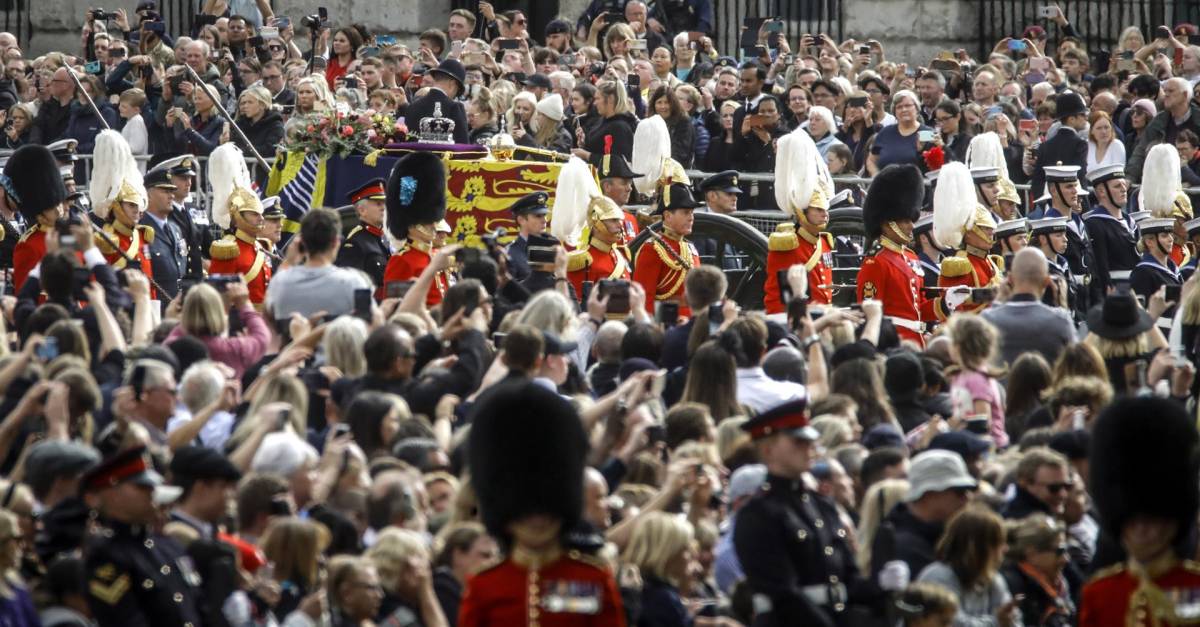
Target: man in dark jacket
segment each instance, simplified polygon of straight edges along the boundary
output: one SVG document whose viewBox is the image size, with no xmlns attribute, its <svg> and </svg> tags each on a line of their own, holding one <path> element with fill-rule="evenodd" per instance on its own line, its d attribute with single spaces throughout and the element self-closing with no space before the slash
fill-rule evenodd
<svg viewBox="0 0 1200 627">
<path fill-rule="evenodd" d="M 1079 133 L 1088 127 L 1088 110 L 1081 96 L 1073 92 L 1064 92 L 1055 98 L 1056 113 L 1060 126 L 1055 134 L 1042 143 L 1038 149 L 1031 181 L 1031 193 L 1034 198 L 1041 196 L 1045 186 L 1045 166 L 1079 166 L 1078 177 L 1082 185 L 1087 168 L 1087 155 L 1088 145 L 1085 137 L 1081 137 Z"/>
<path fill-rule="evenodd" d="M 935 560 L 935 548 L 947 521 L 968 504 L 970 494 L 977 486 L 976 480 L 970 475 L 963 459 L 956 453 L 945 450 L 929 450 L 915 457 L 912 461 L 909 473 L 910 488 L 904 503 L 898 504 L 885 516 L 872 545 L 871 570 L 873 580 L 887 563 L 897 560 L 905 561 L 913 578 L 926 566 Z"/>
<path fill-rule="evenodd" d="M 406 110 L 406 124 L 411 132 L 419 132 L 421 120 L 435 116 L 435 111 L 440 109 L 440 116 L 454 122 L 452 143 L 465 144 L 469 142 L 469 133 L 464 106 L 457 100 L 463 92 L 466 76 L 465 68 L 458 60 L 448 59 L 429 72 L 435 84 L 426 95 L 412 102 Z"/>
<path fill-rule="evenodd" d="M 48 90 L 50 98 L 41 105 L 38 115 L 34 122 L 30 137 L 30 143 L 39 144 L 49 144 L 64 137 L 70 120 L 71 108 L 75 96 L 76 90 L 67 68 L 59 68 L 52 76 Z"/>
<path fill-rule="evenodd" d="M 1003 518 L 1013 520 L 1020 519 L 1034 513 L 1043 513 L 1056 518 L 1062 517 L 1071 486 L 1071 474 L 1068 460 L 1060 454 L 1048 448 L 1036 447 L 1025 453 L 1016 469 L 1017 487 L 1016 496 L 1004 506 L 1001 512 Z"/>
<path fill-rule="evenodd" d="M 1163 110 L 1156 115 L 1143 131 L 1136 146 L 1127 161 L 1126 174 L 1131 181 L 1140 182 L 1146 157 L 1151 147 L 1164 142 L 1173 144 L 1180 131 L 1187 129 L 1200 136 L 1200 108 L 1190 103 L 1191 90 L 1190 83 L 1185 79 L 1176 77 L 1166 81 L 1162 89 L 1163 103 Z"/>
</svg>

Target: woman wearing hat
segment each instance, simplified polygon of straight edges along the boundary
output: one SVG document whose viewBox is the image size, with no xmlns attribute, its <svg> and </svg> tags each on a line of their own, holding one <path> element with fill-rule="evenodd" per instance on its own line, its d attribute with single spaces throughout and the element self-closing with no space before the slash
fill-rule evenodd
<svg viewBox="0 0 1200 627">
<path fill-rule="evenodd" d="M 1139 223 L 1143 253 L 1142 257 L 1130 273 L 1129 280 L 1132 291 L 1147 301 L 1164 286 L 1181 286 L 1183 281 L 1179 273 L 1179 268 L 1170 257 L 1174 241 L 1175 220 L 1170 218 L 1149 218 Z M 1172 306 L 1162 313 L 1162 317 L 1155 323 L 1168 334 L 1174 314 L 1174 302 Z"/>
<path fill-rule="evenodd" d="M 572 147 L 573 139 L 570 132 L 564 127 L 563 122 L 565 115 L 562 99 L 559 94 L 549 94 L 540 100 L 535 106 L 535 112 L 531 120 L 532 137 L 527 135 L 517 143 L 568 155 Z M 547 160 L 550 158 L 537 155 L 534 160 Z"/>
<path fill-rule="evenodd" d="M 148 199 L 137 164 L 125 139 L 117 131 L 105 130 L 100 133 L 96 142 L 95 165 L 89 191 L 94 214 L 106 223 L 102 229 L 108 237 L 96 233 L 95 243 L 115 271 L 131 267 L 139 270 L 148 277 L 154 276 L 149 257 L 149 246 L 154 238 L 154 228 L 139 224 L 146 209 Z"/>
<path fill-rule="evenodd" d="M 1142 307 L 1132 292 L 1117 292 L 1107 296 L 1102 303 L 1091 308 L 1087 315 L 1087 325 L 1089 333 L 1083 340 L 1093 346 L 1104 360 L 1114 392 L 1119 395 L 1131 392 L 1140 386 L 1139 373 L 1144 377 L 1145 371 L 1157 351 L 1168 346 L 1165 338 L 1155 325 L 1155 321 L 1166 308 L 1166 304 L 1158 295 L 1149 302 L 1150 311 Z"/>
</svg>

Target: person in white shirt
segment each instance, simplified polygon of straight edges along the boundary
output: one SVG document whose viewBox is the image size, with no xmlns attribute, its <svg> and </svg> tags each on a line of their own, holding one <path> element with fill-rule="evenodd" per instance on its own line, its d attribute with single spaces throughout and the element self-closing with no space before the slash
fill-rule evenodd
<svg viewBox="0 0 1200 627">
<path fill-rule="evenodd" d="M 820 342 L 812 324 L 805 316 L 801 323 L 803 348 L 808 359 L 809 369 L 807 384 L 774 380 L 766 375 L 761 365 L 767 350 L 768 329 L 761 317 L 743 316 L 731 323 L 725 332 L 737 337 L 739 346 L 733 352 L 737 368 L 737 397 L 739 402 L 758 413 L 792 400 L 807 398 L 810 403 L 825 396 L 827 387 L 824 356 L 821 352 Z"/>
<path fill-rule="evenodd" d="M 132 88 L 122 92 L 119 101 L 118 110 L 121 117 L 125 122 L 121 130 L 121 135 L 129 145 L 133 155 L 147 155 L 149 150 L 147 129 L 141 114 L 142 109 L 147 99 L 144 91 L 138 88 Z M 138 168 L 144 174 L 146 165 L 144 161 L 138 161 Z"/>
</svg>

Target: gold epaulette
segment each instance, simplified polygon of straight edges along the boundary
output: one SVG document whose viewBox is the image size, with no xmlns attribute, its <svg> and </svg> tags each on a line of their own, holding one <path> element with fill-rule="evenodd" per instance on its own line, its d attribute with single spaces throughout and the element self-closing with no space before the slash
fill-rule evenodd
<svg viewBox="0 0 1200 627">
<path fill-rule="evenodd" d="M 359 232 L 363 230 L 362 225 L 357 225 L 348 233 L 344 239 L 348 240 Z"/>
<path fill-rule="evenodd" d="M 954 278 L 966 275 L 971 273 L 973 269 L 970 260 L 965 257 L 951 256 L 943 259 L 940 268 L 940 276 L 950 278 Z"/>
<path fill-rule="evenodd" d="M 1110 577 L 1121 573 L 1126 569 L 1126 565 L 1124 562 L 1120 562 L 1094 572 L 1088 581 L 1094 581 Z"/>
<path fill-rule="evenodd" d="M 1005 272 L 1005 262 L 1003 256 L 997 255 L 988 255 L 989 258 L 993 263 L 996 267 L 998 271 L 1002 273 Z"/>
<path fill-rule="evenodd" d="M 155 236 L 155 231 L 151 226 L 145 225 L 138 225 L 137 228 L 140 231 L 143 242 L 150 245 L 153 241 Z"/>
<path fill-rule="evenodd" d="M 583 248 L 572 251 L 567 254 L 567 271 L 572 272 L 579 271 L 587 268 L 590 264 L 591 258 L 588 248 Z"/>
<path fill-rule="evenodd" d="M 768 245 L 769 251 L 778 252 L 784 252 L 794 250 L 799 247 L 799 242 L 798 237 L 795 231 L 795 225 L 789 222 L 785 222 L 777 225 L 774 231 L 769 235 Z"/>
<path fill-rule="evenodd" d="M 224 261 L 238 258 L 240 251 L 237 243 L 233 236 L 227 235 L 221 239 L 213 242 L 210 247 L 210 255 L 212 259 Z"/>
<path fill-rule="evenodd" d="M 4 227 L 3 223 L 0 223 L 0 241 L 4 240 L 7 236 L 7 233 L 5 228 Z"/>
<path fill-rule="evenodd" d="M 94 243 L 101 253 L 107 256 L 117 252 L 115 248 L 109 244 L 110 240 L 115 243 L 120 243 L 117 234 L 112 230 L 111 225 L 106 225 L 101 229 L 110 236 L 105 238 L 98 234 L 93 234 Z"/>
</svg>

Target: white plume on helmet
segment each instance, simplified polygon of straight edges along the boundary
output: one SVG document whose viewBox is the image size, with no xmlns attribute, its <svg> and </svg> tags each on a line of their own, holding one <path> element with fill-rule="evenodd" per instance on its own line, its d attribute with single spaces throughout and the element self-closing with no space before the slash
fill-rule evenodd
<svg viewBox="0 0 1200 627">
<path fill-rule="evenodd" d="M 593 197 L 600 195 L 600 190 L 590 167 L 587 163 L 578 157 L 572 156 L 560 170 L 555 195 L 550 224 L 551 234 L 574 247 L 579 247 L 583 230 L 586 225 L 589 205 Z"/>
<path fill-rule="evenodd" d="M 119 132 L 105 129 L 98 134 L 93 151 L 95 163 L 89 187 L 89 197 L 94 213 L 103 220 L 108 218 L 112 204 L 119 199 L 125 201 L 137 203 L 140 209 L 144 211 L 147 205 L 146 193 L 137 163 L 132 154 L 130 146 Z"/>
<path fill-rule="evenodd" d="M 230 226 L 229 200 L 235 189 L 239 188 L 248 191 L 252 189 L 252 182 L 242 151 L 230 141 L 216 148 L 210 155 L 208 165 L 208 178 L 212 194 L 212 215 L 217 224 L 226 229 Z"/>
<path fill-rule="evenodd" d="M 933 233 L 937 241 L 948 248 L 958 248 L 962 241 L 965 231 L 973 227 L 972 222 L 978 202 L 972 177 L 966 165 L 959 162 L 948 162 L 941 168 L 933 201 Z"/>
<path fill-rule="evenodd" d="M 631 164 L 632 170 L 644 175 L 634 179 L 635 188 L 642 194 L 653 194 L 663 168 L 663 161 L 671 157 L 671 137 L 665 122 L 661 116 L 654 115 L 639 122 L 634 135 Z"/>
<path fill-rule="evenodd" d="M 990 131 L 976 136 L 971 140 L 966 153 L 966 162 L 970 168 L 991 167 L 998 168 L 1002 178 L 1009 179 L 1008 169 L 999 135 L 994 132 Z"/>
<path fill-rule="evenodd" d="M 774 193 L 779 207 L 785 211 L 793 211 L 802 210 L 809 206 L 815 192 L 821 188 L 827 200 L 834 195 L 834 185 L 826 163 L 808 133 L 802 129 L 796 130 L 778 139 L 775 173 L 775 182 Z"/>
<path fill-rule="evenodd" d="M 1150 211 L 1155 218 L 1172 218 L 1176 197 L 1182 186 L 1181 175 L 1181 164 L 1177 149 L 1169 143 L 1155 145 L 1149 152 L 1143 168 L 1141 191 L 1141 209 Z"/>
</svg>

